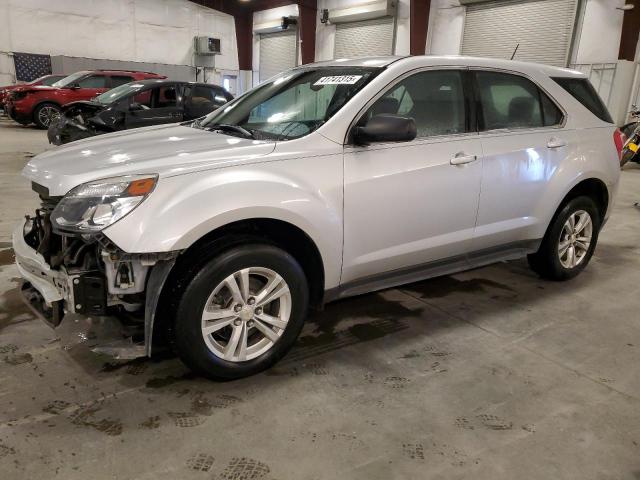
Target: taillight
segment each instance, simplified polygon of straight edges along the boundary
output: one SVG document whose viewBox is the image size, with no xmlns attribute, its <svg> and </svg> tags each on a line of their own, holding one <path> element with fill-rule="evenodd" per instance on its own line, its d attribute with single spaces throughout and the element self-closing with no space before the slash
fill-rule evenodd
<svg viewBox="0 0 640 480">
<path fill-rule="evenodd" d="M 626 135 L 619 129 L 617 127 L 613 134 L 613 138 L 616 149 L 618 153 L 619 158 L 621 158 L 624 145 L 626 143 L 627 139 Z"/>
</svg>

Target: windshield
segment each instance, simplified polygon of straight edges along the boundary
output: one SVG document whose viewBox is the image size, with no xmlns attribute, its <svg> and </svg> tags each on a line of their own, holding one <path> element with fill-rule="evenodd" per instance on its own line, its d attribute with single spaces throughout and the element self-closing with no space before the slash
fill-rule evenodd
<svg viewBox="0 0 640 480">
<path fill-rule="evenodd" d="M 108 104 L 112 103 L 140 90 L 146 86 L 140 83 L 134 82 L 129 82 L 131 83 L 124 84 L 114 88 L 94 98 L 93 101 L 103 104 Z"/>
<path fill-rule="evenodd" d="M 40 82 L 40 84 L 46 86 L 50 86 L 54 84 L 56 82 L 65 77 L 62 76 L 51 75 L 49 76 L 44 76 L 37 79 L 32 83 Z"/>
<path fill-rule="evenodd" d="M 79 79 L 87 74 L 87 72 L 83 71 L 79 72 L 77 72 L 68 76 L 63 78 L 52 85 L 53 87 L 62 88 L 74 83 L 75 82 Z"/>
<path fill-rule="evenodd" d="M 260 139 L 288 140 L 301 137 L 310 133 L 318 128 L 329 119 L 374 77 L 382 70 L 378 68 L 346 67 L 326 67 L 312 69 L 292 70 L 268 81 L 205 117 L 193 123 L 193 127 L 222 131 L 226 133 Z"/>
</svg>

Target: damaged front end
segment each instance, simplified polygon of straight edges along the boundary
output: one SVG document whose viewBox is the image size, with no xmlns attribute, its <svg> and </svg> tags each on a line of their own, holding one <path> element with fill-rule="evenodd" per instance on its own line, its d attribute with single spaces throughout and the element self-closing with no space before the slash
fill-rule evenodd
<svg viewBox="0 0 640 480">
<path fill-rule="evenodd" d="M 97 226 L 101 220 L 108 225 L 110 212 L 118 218 L 118 203 L 143 198 L 151 189 L 140 182 L 155 181 L 155 176 L 141 179 L 129 178 L 84 185 L 64 197 L 50 197 L 45 187 L 34 184 L 34 188 L 40 195 L 42 203 L 33 216 L 27 216 L 14 231 L 13 243 L 17 267 L 25 280 L 21 290 L 24 300 L 34 313 L 55 329 L 67 334 L 66 343 L 85 343 L 94 351 L 107 354 L 117 358 L 132 358 L 151 354 L 152 334 L 155 312 L 162 288 L 178 254 L 174 252 L 136 254 L 124 252 L 109 240 Z M 90 193 L 102 189 L 98 197 Z M 124 195 L 116 193 L 126 187 Z"/>
<path fill-rule="evenodd" d="M 115 131 L 119 129 L 122 123 L 123 115 L 116 112 L 106 112 L 105 106 L 88 101 L 81 101 L 71 103 L 64 108 L 62 113 L 57 121 L 51 123 L 47 133 L 48 139 L 51 144 L 60 145 L 101 134 Z"/>
</svg>

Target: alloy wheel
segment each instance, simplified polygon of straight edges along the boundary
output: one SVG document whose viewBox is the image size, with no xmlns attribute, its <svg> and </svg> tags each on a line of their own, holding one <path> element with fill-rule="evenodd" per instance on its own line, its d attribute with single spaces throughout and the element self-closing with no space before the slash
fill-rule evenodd
<svg viewBox="0 0 640 480">
<path fill-rule="evenodd" d="M 561 231 L 558 246 L 558 254 L 561 265 L 568 269 L 576 268 L 586 257 L 591 243 L 593 232 L 593 223 L 590 214 L 582 209 L 572 213 L 566 221 Z"/>
<path fill-rule="evenodd" d="M 287 283 L 276 271 L 262 267 L 250 267 L 238 271 L 227 277 L 215 287 L 208 298 L 203 311 L 201 325 L 202 335 L 209 350 L 218 357 L 231 362 L 241 362 L 254 359 L 271 349 L 285 331 L 291 313 L 292 297 Z"/>
<path fill-rule="evenodd" d="M 50 106 L 44 106 L 39 110 L 38 114 L 38 118 L 40 122 L 43 126 L 48 127 L 52 122 L 56 120 L 60 117 L 60 113 L 58 109 L 54 107 Z"/>
</svg>

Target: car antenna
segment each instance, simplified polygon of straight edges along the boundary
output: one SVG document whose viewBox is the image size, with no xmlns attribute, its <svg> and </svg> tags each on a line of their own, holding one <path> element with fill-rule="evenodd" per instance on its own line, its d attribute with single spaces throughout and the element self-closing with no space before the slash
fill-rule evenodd
<svg viewBox="0 0 640 480">
<path fill-rule="evenodd" d="M 513 60 L 519 47 L 520 43 L 518 43 L 515 48 L 511 57 L 510 60 Z"/>
</svg>

